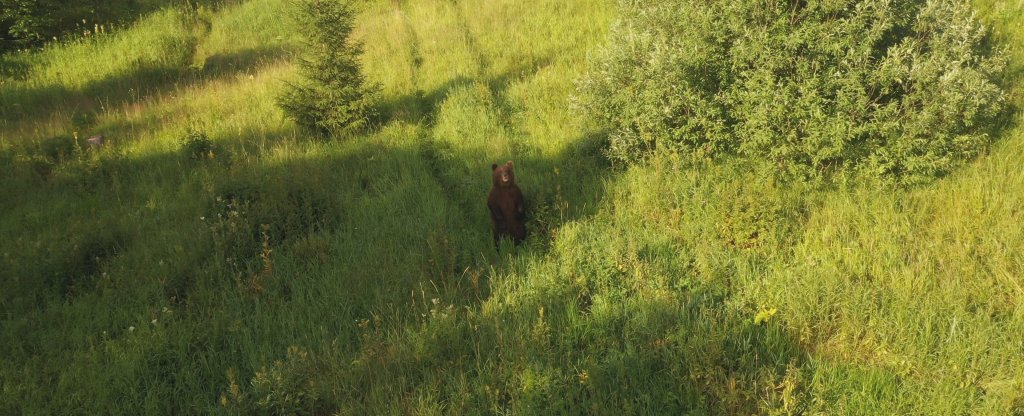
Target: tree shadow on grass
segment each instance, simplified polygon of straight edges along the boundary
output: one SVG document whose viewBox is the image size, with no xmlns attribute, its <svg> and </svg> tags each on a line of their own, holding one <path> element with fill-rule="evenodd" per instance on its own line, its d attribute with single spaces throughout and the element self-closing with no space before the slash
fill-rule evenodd
<svg viewBox="0 0 1024 416">
<path fill-rule="evenodd" d="M 428 129 L 421 130 L 423 134 L 418 140 L 421 155 L 429 162 L 430 173 L 440 181 L 447 198 L 461 208 L 467 223 L 487 225 L 489 221 L 485 203 L 491 184 L 491 164 L 514 159 L 518 181 L 526 196 L 532 222 L 539 236 L 546 238 L 551 230 L 561 224 L 591 213 L 601 199 L 603 181 L 610 176 L 609 164 L 602 151 L 608 136 L 602 131 L 585 132 L 568 144 L 555 156 L 539 156 L 540 152 L 525 148 L 520 142 L 522 133 L 515 131 L 509 119 L 515 111 L 507 101 L 507 90 L 515 81 L 525 79 L 552 62 L 553 58 L 540 58 L 521 63 L 505 72 L 478 79 L 464 76 L 454 78 L 429 92 L 418 90 L 411 94 L 392 97 L 381 104 L 378 124 L 397 123 L 417 123 L 423 126 L 435 126 L 443 104 L 453 93 L 471 89 L 475 85 L 484 85 L 489 91 L 492 108 L 499 116 L 497 128 L 504 129 L 514 154 L 498 155 L 487 155 L 466 150 L 449 142 L 459 140 L 437 140 Z"/>
<path fill-rule="evenodd" d="M 151 346 L 164 357 L 195 353 L 204 356 L 172 372 L 181 376 L 200 374 L 197 384 L 175 385 L 176 377 L 148 372 L 146 363 L 137 363 L 142 370 L 129 380 L 109 380 L 101 373 L 83 379 L 107 381 L 88 385 L 54 383 L 38 370 L 39 380 L 21 380 L 30 390 L 72 395 L 113 386 L 128 392 L 190 392 L 196 403 L 162 400 L 168 413 L 216 402 L 220 381 L 228 368 L 240 368 L 247 377 L 257 370 L 235 352 L 277 352 L 292 344 L 325 345 L 333 338 L 349 351 L 359 350 L 359 330 L 351 324 L 357 319 L 389 314 L 399 322 L 410 322 L 430 300 L 422 296 L 410 306 L 410 293 L 446 296 L 435 289 L 461 277 L 465 285 L 448 300 L 471 303 L 480 298 L 479 289 L 464 279 L 465 263 L 476 263 L 477 273 L 487 268 L 475 255 L 492 249 L 486 221 L 469 224 L 460 208 L 444 197 L 443 184 L 432 177 L 418 148 L 380 146 L 370 143 L 336 144 L 331 152 L 264 164 L 257 155 L 224 160 L 181 152 L 125 157 L 104 153 L 66 162 L 52 177 L 41 178 L 28 196 L 13 203 L 0 231 L 14 233 L 3 237 L 1 266 L 14 278 L 3 280 L 2 316 L 47 315 L 88 303 L 99 320 L 57 324 L 50 329 L 64 332 L 63 325 L 84 325 L 91 334 L 138 324 L 128 319 L 163 305 L 174 306 L 178 319 L 231 324 L 183 337 L 212 337 L 210 345 L 235 345 L 231 350 L 179 351 L 191 344 L 178 342 Z M 39 356 L 58 362 L 85 342 L 79 338 L 48 346 L 48 334 L 24 334 L 30 327 L 4 324 L 5 351 L 22 366 L 42 365 Z M 223 149 L 245 154 L 259 149 L 244 144 L 250 137 L 213 138 Z M 45 205 L 51 208 L 36 213 L 37 220 L 18 226 L 12 220 Z M 60 414 L 61 403 L 23 402 L 27 411 L 34 403 Z M 242 313 L 222 317 L 226 304 Z M 269 362 L 273 357 L 260 355 L 258 362 Z M 131 297 L 130 305 L 113 301 Z M 128 334 L 110 333 L 114 341 Z M 144 267 L 143 277 L 132 271 Z M 100 402 L 81 405 L 100 408 Z"/>
<path fill-rule="evenodd" d="M 333 369 L 326 383 L 341 386 L 330 399 L 352 413 L 374 413 L 387 406 L 408 409 L 442 408 L 454 414 L 497 413 L 547 414 L 756 414 L 795 410 L 807 380 L 799 371 L 806 366 L 805 354 L 784 327 L 770 319 L 758 325 L 746 311 L 733 309 L 723 283 L 699 283 L 681 267 L 671 290 L 635 290 L 647 284 L 599 267 L 603 262 L 588 256 L 584 267 L 598 266 L 597 270 L 579 271 L 571 259 L 549 258 L 531 262 L 531 266 L 505 278 L 535 282 L 469 307 L 451 307 L 442 299 L 422 306 L 422 318 L 399 329 L 375 326 L 364 334 L 358 354 L 336 352 L 328 359 L 354 363 L 342 369 Z M 607 279 L 607 286 L 587 289 L 573 283 L 582 278 L 576 272 L 598 274 L 588 279 Z"/>
<path fill-rule="evenodd" d="M 281 46 L 271 48 L 251 48 L 229 53 L 216 53 L 205 58 L 202 68 L 199 72 L 202 76 L 218 78 L 227 75 L 243 72 L 253 72 L 265 66 L 281 60 L 289 55 L 289 51 Z"/>
<path fill-rule="evenodd" d="M 0 54 L 0 80 L 13 82 L 21 80 L 27 75 L 29 68 L 28 64 L 18 57 L 8 54 Z"/>
<path fill-rule="evenodd" d="M 481 81 L 488 86 L 495 96 L 500 98 L 501 94 L 513 81 L 531 76 L 537 68 L 546 66 L 552 63 L 554 59 L 547 57 L 523 62 L 500 74 L 477 78 L 466 76 L 458 76 L 447 81 L 442 85 L 429 91 L 418 89 L 411 94 L 405 94 L 387 98 L 378 107 L 379 116 L 375 123 L 381 125 L 396 121 L 434 123 L 439 107 L 452 91 Z"/>
<path fill-rule="evenodd" d="M 65 112 L 74 118 L 76 114 L 94 115 L 102 111 L 115 111 L 125 105 L 142 102 L 152 97 L 165 95 L 182 89 L 232 77 L 247 72 L 254 72 L 267 65 L 282 59 L 288 54 L 281 46 L 255 49 L 247 49 L 227 54 L 215 54 L 206 58 L 202 67 L 176 66 L 149 63 L 137 66 L 125 74 L 110 77 L 89 83 L 80 90 L 74 90 L 59 86 L 32 87 L 28 88 L 14 84 L 0 89 L 0 125 L 29 125 L 49 120 L 58 112 Z"/>
<path fill-rule="evenodd" d="M 203 317 L 219 322 L 227 318 L 216 314 L 226 300 L 246 311 L 261 303 L 269 314 L 285 313 L 298 304 L 297 314 L 329 316 L 328 325 L 343 333 L 350 330 L 347 315 L 361 316 L 406 297 L 427 261 L 422 235 L 445 227 L 444 202 L 435 198 L 436 184 L 415 172 L 419 158 L 414 152 L 366 147 L 331 156 L 301 159 L 279 164 L 233 163 L 176 153 L 70 162 L 55 176 L 39 182 L 32 193 L 14 203 L 0 225 L 3 274 L 2 318 L 39 314 L 44 317 L 83 302 L 93 303 L 96 316 L 109 318 L 86 324 L 100 332 L 137 323 L 115 322 L 145 311 L 146 305 L 172 305 L 185 320 Z M 248 368 L 229 351 L 200 351 L 222 365 L 206 368 L 196 362 L 179 368 L 181 376 L 197 370 L 210 385 L 176 385 L 164 375 L 141 372 L 138 378 L 109 383 L 132 391 L 142 388 L 169 393 L 163 402 L 169 414 L 192 406 L 215 403 L 219 381 L 229 366 Z M 23 354 L 29 352 L 57 359 L 75 345 L 85 345 L 81 338 L 48 346 L 46 334 L 11 333 L 32 328 L 3 323 L 4 349 L 19 366 L 41 362 Z M 283 324 L 252 331 L 272 334 L 284 331 L 299 337 L 268 335 L 247 347 L 257 350 L 284 341 L 319 339 L 287 320 L 270 319 Z M 273 274 L 261 275 L 264 243 L 275 251 Z M 170 399 L 179 388 L 194 392 L 197 403 L 182 404 Z M 63 393 L 91 391 L 99 386 L 67 385 Z M 257 314 L 244 323 L 258 329 L 269 316 Z M 36 219 L 18 226 L 13 219 L 34 210 Z M 52 380 L 36 380 L 39 391 L 58 389 Z M 141 276 L 129 271 L 141 263 L 150 264 Z M 221 330 L 216 337 L 248 336 Z M 21 402 L 25 407 L 49 405 L 29 400 Z M 134 299 L 129 305 L 111 301 L 125 297 Z M 216 139 L 226 147 L 235 148 L 228 140 Z M 78 171 L 70 170 L 78 162 L 84 167 Z M 63 331 L 62 323 L 50 328 Z M 98 168 L 85 169 L 90 162 Z"/>
</svg>

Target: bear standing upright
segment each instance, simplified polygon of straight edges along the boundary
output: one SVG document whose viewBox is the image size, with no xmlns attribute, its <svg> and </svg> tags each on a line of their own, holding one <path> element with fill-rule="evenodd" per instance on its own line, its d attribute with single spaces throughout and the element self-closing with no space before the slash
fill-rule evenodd
<svg viewBox="0 0 1024 416">
<path fill-rule="evenodd" d="M 501 238 L 511 237 L 516 245 L 520 244 L 526 237 L 524 199 L 522 193 L 515 181 L 512 161 L 508 161 L 505 165 L 492 164 L 492 187 L 488 199 L 488 206 L 491 216 L 491 223 L 496 249 Z"/>
</svg>

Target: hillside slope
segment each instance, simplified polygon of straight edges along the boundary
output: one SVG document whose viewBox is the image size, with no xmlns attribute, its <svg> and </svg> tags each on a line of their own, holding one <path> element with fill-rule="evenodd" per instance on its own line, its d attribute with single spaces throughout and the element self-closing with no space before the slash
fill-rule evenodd
<svg viewBox="0 0 1024 416">
<path fill-rule="evenodd" d="M 59 414 L 303 413 L 308 414 L 650 413 L 691 414 L 1013 414 L 1024 411 L 1024 235 L 1022 221 L 1024 131 L 1015 112 L 991 152 L 940 182 L 904 191 L 866 187 L 834 191 L 765 179 L 741 160 L 686 167 L 666 156 L 626 170 L 603 159 L 604 134 L 571 104 L 575 81 L 587 68 L 587 53 L 603 40 L 616 12 L 611 2 L 482 0 L 361 2 L 357 36 L 365 43 L 364 71 L 382 87 L 382 123 L 373 133 L 344 142 L 316 139 L 297 129 L 273 103 L 300 43 L 285 0 L 252 0 L 188 9 L 170 7 L 146 16 L 132 27 L 1 59 L 0 112 L 0 293 L 0 413 Z M 491 164 L 512 159 L 531 208 L 530 239 L 523 247 L 492 248 L 485 203 Z M 1024 1 L 976 1 L 980 16 L 1010 48 L 1011 70 L 1006 82 L 1016 107 L 1024 106 Z M 98 152 L 76 144 L 96 133 L 107 138 Z"/>
</svg>

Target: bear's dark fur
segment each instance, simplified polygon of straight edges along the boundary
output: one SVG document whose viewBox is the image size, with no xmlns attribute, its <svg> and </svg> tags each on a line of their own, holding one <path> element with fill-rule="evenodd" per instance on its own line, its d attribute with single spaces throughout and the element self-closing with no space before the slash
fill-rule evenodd
<svg viewBox="0 0 1024 416">
<path fill-rule="evenodd" d="M 501 238 L 511 237 L 516 245 L 520 244 L 526 237 L 524 199 L 522 193 L 515 181 L 512 161 L 508 161 L 505 165 L 492 164 L 492 187 L 488 199 L 488 207 L 490 212 L 493 235 L 496 248 Z"/>
</svg>

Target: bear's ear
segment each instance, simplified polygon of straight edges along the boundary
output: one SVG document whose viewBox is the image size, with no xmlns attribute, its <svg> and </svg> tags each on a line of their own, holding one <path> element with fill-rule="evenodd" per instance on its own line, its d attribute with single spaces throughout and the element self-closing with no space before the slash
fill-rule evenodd
<svg viewBox="0 0 1024 416">
<path fill-rule="evenodd" d="M 506 166 L 511 167 L 509 168 L 513 167 L 513 161 L 509 160 L 508 162 L 507 160 Z"/>
<path fill-rule="evenodd" d="M 498 166 L 497 164 L 492 164 L 492 171 L 496 170 Z"/>
</svg>

